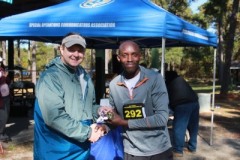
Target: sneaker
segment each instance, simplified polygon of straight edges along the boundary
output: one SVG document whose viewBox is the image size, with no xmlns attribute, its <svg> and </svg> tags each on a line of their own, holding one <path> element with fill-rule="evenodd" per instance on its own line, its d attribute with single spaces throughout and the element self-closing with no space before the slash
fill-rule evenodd
<svg viewBox="0 0 240 160">
<path fill-rule="evenodd" d="M 173 157 L 178 158 L 179 157 L 183 157 L 183 153 L 173 152 Z"/>
<path fill-rule="evenodd" d="M 184 153 L 189 154 L 196 154 L 196 150 L 192 150 L 194 151 L 187 149 L 189 148 L 185 148 L 183 149 Z"/>
</svg>

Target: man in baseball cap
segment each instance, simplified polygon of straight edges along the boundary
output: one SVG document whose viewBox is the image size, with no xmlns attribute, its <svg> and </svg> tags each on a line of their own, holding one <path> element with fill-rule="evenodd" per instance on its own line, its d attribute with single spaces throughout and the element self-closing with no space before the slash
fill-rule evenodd
<svg viewBox="0 0 240 160">
<path fill-rule="evenodd" d="M 96 104 L 95 92 L 93 83 L 86 71 L 81 65 L 85 55 L 86 47 L 86 43 L 84 38 L 78 34 L 72 33 L 64 37 L 60 46 L 60 57 L 56 57 L 47 65 L 45 70 L 41 75 L 36 85 L 36 96 L 34 110 L 34 120 L 35 124 L 34 135 L 34 160 L 51 159 L 89 159 L 91 143 L 98 141 L 103 136 L 106 131 L 105 127 L 98 126 L 98 124 L 92 122 L 96 122 L 97 108 L 100 106 Z"/>
</svg>

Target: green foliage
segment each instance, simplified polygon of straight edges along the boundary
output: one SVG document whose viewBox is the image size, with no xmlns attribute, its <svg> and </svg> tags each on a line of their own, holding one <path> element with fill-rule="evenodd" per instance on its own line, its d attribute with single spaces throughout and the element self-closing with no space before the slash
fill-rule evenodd
<svg viewBox="0 0 240 160">
<path fill-rule="evenodd" d="M 240 44 L 240 40 L 238 38 L 238 40 L 234 42 L 234 47 L 235 45 L 233 53 L 233 60 L 239 61 L 240 63 L 240 46 L 239 48 Z"/>
<path fill-rule="evenodd" d="M 55 55 L 54 48 L 53 44 L 48 44 L 41 42 L 37 42 L 37 47 L 36 58 L 37 70 L 39 71 L 44 70 L 46 64 L 50 62 L 54 57 Z"/>
<path fill-rule="evenodd" d="M 168 48 L 166 49 L 165 58 L 165 63 L 169 64 L 168 65 L 168 69 L 167 67 L 166 70 L 176 70 L 180 74 L 190 78 L 212 78 L 213 70 L 213 49 L 208 47 L 189 47 L 185 48 L 181 47 L 178 47 L 174 48 Z M 159 48 L 155 48 L 151 49 L 151 55 L 150 59 L 151 63 L 150 67 L 152 68 L 156 68 L 160 69 L 161 64 L 160 66 L 161 60 L 160 62 L 161 53 L 161 49 Z M 149 64 L 146 65 L 149 66 Z"/>
<path fill-rule="evenodd" d="M 188 70 L 185 70 L 185 74 L 189 77 L 202 78 L 208 78 L 212 77 L 213 69 L 213 51 L 211 48 L 207 47 L 189 47 L 184 49 L 183 51 L 184 55 L 182 60 L 181 69 L 186 69 Z"/>
<path fill-rule="evenodd" d="M 166 63 L 171 65 L 171 66 L 175 68 L 179 68 L 180 64 L 181 66 L 181 61 L 183 57 L 183 48 L 179 47 L 175 47 L 177 48 L 170 48 L 166 49 L 165 60 Z"/>
<path fill-rule="evenodd" d="M 152 2 L 158 5 L 167 10 L 168 8 L 168 2 L 165 0 L 152 0 Z"/>
<path fill-rule="evenodd" d="M 91 54 L 91 50 L 89 49 L 86 50 L 84 61 L 81 63 L 81 67 L 82 65 L 85 69 L 89 70 L 93 67 L 95 66 L 95 56 L 93 52 Z M 91 55 L 92 54 L 94 55 Z M 91 66 L 92 65 L 94 66 Z"/>
<path fill-rule="evenodd" d="M 193 15 L 192 18 L 191 22 L 196 25 L 202 28 L 206 28 L 205 29 L 209 27 L 210 23 L 209 22 L 206 18 L 206 17 L 203 13 L 199 12 L 201 13 L 195 14 Z"/>
<path fill-rule="evenodd" d="M 159 69 L 160 65 L 160 60 L 159 62 L 160 56 L 159 49 L 158 48 L 155 48 L 151 49 L 150 53 L 151 51 L 151 66 L 149 67 L 154 68 L 155 68 Z"/>
<path fill-rule="evenodd" d="M 52 59 L 53 59 L 54 55 L 54 48 L 53 44 L 48 44 L 41 42 L 37 42 L 36 57 L 37 71 L 39 71 L 43 70 L 46 64 Z M 14 64 L 16 64 L 21 66 L 26 69 L 31 70 L 32 58 L 32 50 L 28 50 L 27 48 L 29 47 L 24 47 L 24 49 L 20 43 L 20 51 L 19 53 L 15 45 L 14 54 Z M 20 57 L 18 57 L 18 54 L 20 53 Z M 20 64 L 17 63 L 21 62 L 20 63 Z"/>
<path fill-rule="evenodd" d="M 192 11 L 191 10 L 189 7 L 189 2 L 188 4 L 187 0 L 177 0 L 173 1 L 170 1 L 169 5 L 168 6 L 168 11 L 169 11 L 174 14 L 183 18 L 184 19 L 189 21 L 190 20 L 191 20 Z"/>
</svg>

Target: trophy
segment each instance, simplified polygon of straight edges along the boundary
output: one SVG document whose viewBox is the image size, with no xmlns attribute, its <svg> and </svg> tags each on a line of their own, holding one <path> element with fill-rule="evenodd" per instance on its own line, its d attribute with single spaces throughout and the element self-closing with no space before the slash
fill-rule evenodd
<svg viewBox="0 0 240 160">
<path fill-rule="evenodd" d="M 109 111 L 102 109 L 104 110 L 100 110 L 99 113 L 99 118 L 97 119 L 97 123 L 105 123 L 106 120 L 112 120 L 114 115 L 111 111 Z M 100 102 L 100 106 L 109 107 L 111 107 L 112 108 L 109 102 L 109 99 L 101 99 Z"/>
</svg>

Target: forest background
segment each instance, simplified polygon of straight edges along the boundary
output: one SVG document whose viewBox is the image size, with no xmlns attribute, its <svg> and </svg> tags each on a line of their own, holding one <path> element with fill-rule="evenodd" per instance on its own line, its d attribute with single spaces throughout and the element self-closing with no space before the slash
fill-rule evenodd
<svg viewBox="0 0 240 160">
<path fill-rule="evenodd" d="M 237 75 L 232 75 L 230 68 L 234 62 L 240 63 L 240 23 L 239 0 L 209 0 L 199 7 L 199 12 L 195 13 L 190 9 L 190 4 L 195 3 L 200 0 L 151 0 L 157 5 L 158 5 L 172 13 L 204 29 L 210 29 L 215 32 L 218 37 L 217 58 L 217 70 L 216 75 L 217 79 L 216 83 L 221 86 L 220 90 L 221 94 L 226 94 L 233 89 L 234 89 L 239 82 L 233 82 L 238 78 L 233 76 L 239 76 L 239 71 Z M 211 80 L 213 79 L 213 65 L 214 59 L 213 52 L 214 48 L 210 47 L 176 47 L 172 48 L 166 48 L 165 62 L 169 64 L 168 70 L 174 70 L 188 79 L 196 78 Z M 24 40 L 15 40 L 14 61 L 15 66 L 19 66 L 25 69 L 24 75 L 31 75 L 31 72 L 41 73 L 44 69 L 45 65 L 52 59 L 59 54 L 58 44 L 50 44 L 39 42 Z M 162 52 L 161 48 L 149 48 L 143 50 L 143 58 L 142 63 L 146 64 L 148 68 L 155 68 L 160 69 Z M 83 66 L 90 71 L 94 71 L 95 63 L 95 54 L 94 50 L 87 50 L 86 56 Z M 113 50 L 106 50 L 107 58 L 109 65 L 107 73 L 112 73 L 112 55 L 117 52 Z M 7 62 L 7 57 L 6 42 L 2 40 L 1 45 L 0 53 L 3 58 L 5 63 Z"/>
</svg>

